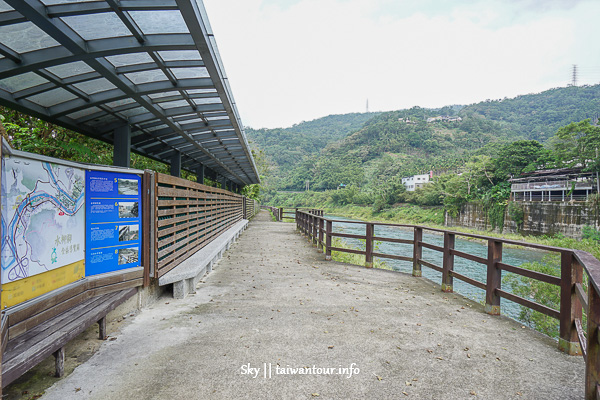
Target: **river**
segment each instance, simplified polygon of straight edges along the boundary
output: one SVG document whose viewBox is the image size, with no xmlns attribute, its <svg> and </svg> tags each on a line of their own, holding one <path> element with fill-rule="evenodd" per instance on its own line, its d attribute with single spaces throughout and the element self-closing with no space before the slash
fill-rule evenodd
<svg viewBox="0 0 600 400">
<path fill-rule="evenodd" d="M 504 246 L 502 254 L 502 262 L 517 267 L 527 262 L 541 261 L 548 253 L 543 251 L 521 248 L 513 248 Z M 479 281 L 485 284 L 487 276 L 487 269 L 486 265 L 454 256 L 454 270 L 458 273 Z M 453 283 L 455 292 L 483 304 L 485 303 L 485 291 L 455 278 Z M 454 249 L 480 257 L 487 258 L 487 245 L 479 242 L 461 239 L 457 235 Z M 413 240 L 413 229 L 405 228 L 386 226 L 375 226 L 374 236 Z M 413 245 L 384 242 L 378 242 L 376 252 L 397 255 L 412 257 L 413 251 Z M 361 235 L 365 235 L 365 224 L 337 223 L 333 224 L 333 232 Z M 506 299 L 501 298 L 501 313 L 519 321 L 520 305 Z M 388 259 L 379 259 L 398 272 L 412 273 L 412 263 Z M 423 259 L 442 267 L 442 253 L 423 247 Z M 423 242 L 443 247 L 443 235 L 423 231 Z M 436 283 L 441 284 L 441 273 L 422 265 L 422 276 Z M 353 247 L 364 250 L 364 243 L 356 239 L 340 238 L 344 242 Z M 353 221 L 348 218 L 332 215 L 326 215 L 326 218 L 338 220 Z M 503 277 L 510 273 L 503 271 Z M 506 286 L 504 290 L 511 291 Z"/>
</svg>

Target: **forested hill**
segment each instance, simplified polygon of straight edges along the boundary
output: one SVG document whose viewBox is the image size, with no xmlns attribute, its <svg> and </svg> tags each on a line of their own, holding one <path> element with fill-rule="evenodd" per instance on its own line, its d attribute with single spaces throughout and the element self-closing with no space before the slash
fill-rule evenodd
<svg viewBox="0 0 600 400">
<path fill-rule="evenodd" d="M 500 124 L 475 115 L 466 115 L 461 121 L 428 123 L 424 120 L 409 116 L 409 122 L 406 121 L 407 115 L 414 115 L 424 109 L 414 109 L 384 113 L 369 120 L 362 129 L 337 142 L 331 144 L 316 157 L 307 158 L 292 171 L 280 185 L 285 189 L 299 190 L 308 179 L 315 190 L 333 189 L 342 184 L 376 189 L 394 177 L 426 172 L 432 169 L 439 171 L 457 168 L 473 152 L 492 142 L 506 142 L 517 138 L 510 132 L 503 130 Z"/>
<path fill-rule="evenodd" d="M 352 185 L 374 192 L 400 177 L 433 170 L 438 173 L 461 170 L 471 157 L 478 155 L 494 157 L 502 146 L 515 141 L 532 139 L 544 143 L 555 134 L 560 127 L 589 118 L 594 119 L 600 112 L 600 85 L 552 89 L 538 94 L 523 95 L 512 99 L 490 100 L 467 106 L 448 106 L 441 109 L 429 109 L 414 107 L 410 109 L 376 114 L 353 114 L 327 117 L 285 129 L 249 130 L 249 135 L 278 168 L 275 172 L 276 189 L 291 190 L 302 190 L 309 179 L 313 190 L 335 189 L 341 184 Z M 427 118 L 437 116 L 461 116 L 460 121 L 442 120 L 428 123 Z"/>
<path fill-rule="evenodd" d="M 551 89 L 538 94 L 528 94 L 509 99 L 482 102 L 465 107 L 460 114 L 465 115 L 474 113 L 491 120 L 501 122 L 504 129 L 512 131 L 516 134 L 542 142 L 553 136 L 560 127 L 589 118 L 595 118 L 600 112 L 600 84 L 591 86 L 575 86 Z"/>
<path fill-rule="evenodd" d="M 255 143 L 265 152 L 269 159 L 277 164 L 283 172 L 292 168 L 304 158 L 311 155 L 317 154 L 330 143 L 337 141 L 362 128 L 365 122 L 381 113 L 373 112 L 369 113 L 353 113 L 337 115 L 331 115 L 311 121 L 296 124 L 289 128 L 261 129 L 244 128 L 250 141 Z"/>
</svg>

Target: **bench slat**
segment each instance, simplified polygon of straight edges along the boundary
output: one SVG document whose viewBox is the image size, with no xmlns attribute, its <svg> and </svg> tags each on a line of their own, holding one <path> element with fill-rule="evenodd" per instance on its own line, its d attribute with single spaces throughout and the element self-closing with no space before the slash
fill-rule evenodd
<svg viewBox="0 0 600 400">
<path fill-rule="evenodd" d="M 87 308 L 87 312 L 77 318 L 71 312 L 71 310 L 64 312 L 70 317 L 70 321 L 66 324 L 59 324 L 60 328 L 47 335 L 43 335 L 42 339 L 36 342 L 30 341 L 26 350 L 15 354 L 12 358 L 7 358 L 10 353 L 11 344 L 10 340 L 7 346 L 8 350 L 3 359 L 2 372 L 2 386 L 5 387 L 49 356 L 58 350 L 89 327 L 137 292 L 137 289 L 133 288 L 107 294 L 104 300 L 98 304 L 93 308 Z M 86 302 L 89 305 L 97 299 L 91 299 Z M 39 339 L 38 335 L 35 339 Z"/>
<path fill-rule="evenodd" d="M 4 354 L 4 359 L 10 359 L 20 352 L 26 351 L 28 346 L 32 343 L 38 342 L 50 334 L 48 333 L 54 331 L 69 323 L 72 319 L 81 317 L 89 310 L 103 303 L 109 295 L 102 295 L 88 300 L 79 304 L 68 311 L 60 314 L 40 324 L 21 335 L 10 341 L 10 346 L 8 346 Z"/>
</svg>

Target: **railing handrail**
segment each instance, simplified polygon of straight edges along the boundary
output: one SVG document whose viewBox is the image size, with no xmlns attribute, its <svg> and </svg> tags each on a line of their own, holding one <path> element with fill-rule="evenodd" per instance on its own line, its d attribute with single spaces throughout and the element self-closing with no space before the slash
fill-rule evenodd
<svg viewBox="0 0 600 400">
<path fill-rule="evenodd" d="M 448 232 L 452 234 L 486 241 L 488 240 L 501 241 L 507 244 L 533 248 L 540 250 L 543 250 L 555 252 L 569 252 L 574 250 L 558 247 L 526 242 L 517 240 L 507 239 L 483 235 L 462 232 L 430 227 L 421 225 L 411 224 L 403 224 L 389 223 L 374 221 L 364 221 L 340 220 L 324 218 L 326 221 L 330 221 L 336 223 L 343 223 L 360 224 L 364 225 L 371 224 L 378 226 L 403 227 L 404 228 L 419 228 L 430 231 L 442 233 Z"/>
<path fill-rule="evenodd" d="M 297 209 L 295 213 L 297 226 L 300 231 L 307 235 L 320 252 L 324 252 L 327 260 L 331 260 L 331 251 L 337 251 L 365 255 L 365 266 L 373 267 L 373 256 L 413 262 L 413 276 L 421 277 L 421 267 L 424 266 L 442 272 L 442 291 L 453 292 L 453 278 L 486 290 L 486 312 L 493 315 L 500 315 L 500 299 L 504 298 L 559 320 L 560 324 L 559 349 L 573 355 L 583 355 L 586 361 L 586 399 L 595 399 L 600 389 L 600 261 L 586 251 L 537 244 L 514 240 L 453 231 L 417 225 L 330 219 L 323 216 L 322 210 L 309 210 L 309 212 Z M 514 245 L 559 253 L 561 258 L 561 276 L 558 277 L 502 263 L 502 252 L 503 244 Z M 501 289 L 502 270 L 555 285 L 560 286 L 560 309 L 556 310 L 527 298 L 521 297 Z M 487 276 L 484 283 L 454 271 L 454 260 L 455 256 L 487 265 Z M 488 254 L 486 258 L 459 251 L 454 248 L 456 236 L 472 238 L 488 242 Z M 413 257 L 375 253 L 373 243 L 376 239 L 413 245 Z M 414 240 L 378 237 L 374 234 L 375 226 L 387 226 L 414 229 Z M 337 248 L 332 246 L 332 237 L 347 237 L 365 240 L 365 250 Z M 356 224 L 365 225 L 365 235 L 347 234 L 333 232 L 333 223 Z M 442 253 L 442 266 L 422 260 L 422 248 L 428 248 Z M 423 230 L 442 233 L 444 241 L 443 247 L 423 242 Z M 588 275 L 590 284 L 586 293 L 583 284 L 583 272 Z M 583 329 L 583 309 L 587 314 L 587 336 Z"/>
</svg>

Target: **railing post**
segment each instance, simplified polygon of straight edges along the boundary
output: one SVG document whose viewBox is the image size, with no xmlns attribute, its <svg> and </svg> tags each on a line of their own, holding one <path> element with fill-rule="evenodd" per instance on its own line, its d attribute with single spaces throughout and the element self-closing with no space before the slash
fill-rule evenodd
<svg viewBox="0 0 600 400">
<path fill-rule="evenodd" d="M 318 245 L 318 251 L 319 253 L 323 253 L 324 249 L 323 238 L 324 240 L 324 231 L 323 233 L 324 225 L 324 220 L 321 215 L 321 218 L 319 218 L 319 226 Z"/>
<path fill-rule="evenodd" d="M 583 275 L 582 266 L 573 258 L 573 252 L 566 251 L 561 254 L 561 289 L 560 322 L 559 349 L 564 352 L 571 355 L 581 355 L 582 353 L 575 325 L 575 319 L 582 319 L 582 307 L 575 290 L 575 284 L 582 282 Z"/>
<path fill-rule="evenodd" d="M 305 213 L 304 214 L 304 235 L 308 235 L 309 216 L 309 215 Z"/>
<path fill-rule="evenodd" d="M 327 219 L 326 224 L 326 260 L 329 261 L 332 259 L 331 255 L 332 239 L 332 235 L 331 237 L 332 231 L 332 221 Z"/>
<path fill-rule="evenodd" d="M 373 245 L 374 227 L 374 223 L 366 223 L 366 250 L 365 263 L 365 267 L 369 268 L 373 268 Z"/>
<path fill-rule="evenodd" d="M 597 399 L 599 394 L 597 388 L 600 381 L 600 339 L 598 329 L 600 325 L 600 296 L 596 290 L 590 279 L 588 287 L 587 342 L 587 350 L 586 371 L 585 386 L 586 384 L 585 399 Z"/>
<path fill-rule="evenodd" d="M 487 272 L 486 295 L 486 299 L 485 312 L 491 315 L 500 315 L 500 296 L 495 290 L 501 288 L 501 270 L 497 267 L 497 263 L 502 261 L 502 242 L 489 239 L 488 244 Z"/>
<path fill-rule="evenodd" d="M 421 266 L 419 262 L 422 258 L 422 247 L 420 243 L 422 241 L 423 231 L 421 227 L 414 227 L 414 234 L 413 257 L 413 270 L 412 275 L 416 277 L 421 277 L 422 273 Z"/>
<path fill-rule="evenodd" d="M 283 208 L 279 208 L 279 212 L 278 221 L 282 221 L 283 217 Z"/>
<path fill-rule="evenodd" d="M 316 247 L 318 247 L 318 218 L 315 214 L 313 217 L 313 245 Z"/>
<path fill-rule="evenodd" d="M 455 234 L 444 232 L 444 242 L 443 263 L 442 286 L 442 291 L 447 292 L 453 292 L 453 280 L 452 273 L 454 265 L 454 256 L 451 252 L 455 246 Z"/>
</svg>

